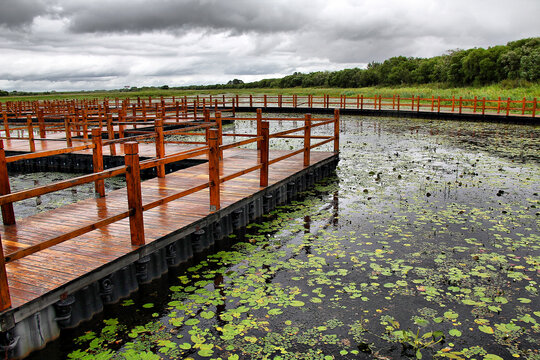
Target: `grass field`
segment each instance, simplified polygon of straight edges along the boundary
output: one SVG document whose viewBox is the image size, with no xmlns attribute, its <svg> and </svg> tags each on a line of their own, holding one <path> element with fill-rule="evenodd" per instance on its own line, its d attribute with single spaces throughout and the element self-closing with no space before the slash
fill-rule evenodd
<svg viewBox="0 0 540 360">
<path fill-rule="evenodd" d="M 423 86 L 409 87 L 373 87 L 345 89 L 341 88 L 293 88 L 281 89 L 273 88 L 251 89 L 226 89 L 204 90 L 185 90 L 150 88 L 133 91 L 99 91 L 71 92 L 26 96 L 8 96 L 0 98 L 0 102 L 24 100 L 28 101 L 39 100 L 73 99 L 90 98 L 115 98 L 159 96 L 180 96 L 198 94 L 237 94 L 241 95 L 252 94 L 265 94 L 272 95 L 281 94 L 290 95 L 294 94 L 301 95 L 323 95 L 338 96 L 342 95 L 353 96 L 361 94 L 368 96 L 380 95 L 387 97 L 398 94 L 402 97 L 418 96 L 426 98 L 440 96 L 446 98 L 454 96 L 458 97 L 471 98 L 475 96 L 482 97 L 489 99 L 505 98 L 509 97 L 514 100 L 520 100 L 524 98 L 531 100 L 540 95 L 540 83 L 519 87 L 506 87 L 501 84 L 479 87 L 446 88 L 436 84 Z"/>
</svg>

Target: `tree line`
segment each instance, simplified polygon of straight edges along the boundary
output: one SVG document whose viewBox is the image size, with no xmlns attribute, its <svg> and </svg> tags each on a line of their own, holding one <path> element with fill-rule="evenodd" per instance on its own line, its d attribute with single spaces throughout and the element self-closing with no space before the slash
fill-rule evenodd
<svg viewBox="0 0 540 360">
<path fill-rule="evenodd" d="M 507 81 L 523 81 L 536 82 L 540 81 L 540 37 L 509 42 L 505 45 L 491 47 L 487 49 L 481 48 L 474 48 L 466 50 L 450 50 L 446 54 L 430 58 L 419 58 L 400 56 L 390 58 L 380 63 L 376 62 L 369 63 L 366 69 L 355 68 L 336 71 L 321 71 L 309 73 L 296 72 L 283 78 L 265 79 L 258 81 L 246 83 L 238 79 L 231 80 L 227 84 L 223 84 L 186 88 L 280 88 L 303 87 L 328 87 L 351 88 L 375 86 L 388 86 L 415 85 L 437 83 L 460 87 L 465 86 L 478 86 Z"/>
</svg>

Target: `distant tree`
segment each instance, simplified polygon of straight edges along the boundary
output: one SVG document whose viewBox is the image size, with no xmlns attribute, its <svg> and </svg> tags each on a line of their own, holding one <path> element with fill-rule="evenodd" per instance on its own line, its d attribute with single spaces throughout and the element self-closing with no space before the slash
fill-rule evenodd
<svg viewBox="0 0 540 360">
<path fill-rule="evenodd" d="M 4 90 L 1 90 L 0 88 L 0 96 L 9 96 L 9 92 Z"/>
<path fill-rule="evenodd" d="M 238 79 L 235 79 L 228 81 L 227 85 L 240 85 L 245 83 L 242 80 Z"/>
<path fill-rule="evenodd" d="M 448 56 L 448 61 L 447 78 L 450 84 L 460 86 L 465 85 L 466 81 L 465 78 L 465 74 L 463 68 L 463 60 L 467 54 L 467 52 L 463 50 L 452 50 Z"/>
<path fill-rule="evenodd" d="M 317 72 L 314 72 L 307 74 L 303 77 L 301 86 L 304 87 L 324 87 L 329 86 L 329 80 L 330 72 L 326 71 L 323 72 L 321 71 Z"/>
<path fill-rule="evenodd" d="M 520 78 L 530 81 L 540 81 L 540 48 L 532 50 L 528 55 L 522 57 L 520 61 L 520 73 L 519 71 Z"/>
</svg>

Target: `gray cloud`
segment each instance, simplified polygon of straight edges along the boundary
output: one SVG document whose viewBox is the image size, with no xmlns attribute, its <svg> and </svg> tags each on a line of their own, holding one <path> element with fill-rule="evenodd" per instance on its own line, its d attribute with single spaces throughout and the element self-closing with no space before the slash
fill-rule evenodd
<svg viewBox="0 0 540 360">
<path fill-rule="evenodd" d="M 59 70 L 49 72 L 37 73 L 26 73 L 24 79 L 26 81 L 38 82 L 43 81 L 66 81 L 71 82 L 86 81 L 90 81 L 94 80 L 99 81 L 110 79 L 112 78 L 126 76 L 130 72 L 119 69 L 110 70 L 104 69 L 80 69 L 77 71 L 66 69 L 65 71 Z M 10 81 L 16 81 L 20 79 L 19 74 L 7 73 L 0 73 L 0 78 Z"/>
<path fill-rule="evenodd" d="M 134 0 L 132 1 L 84 1 L 66 2 L 59 14 L 70 19 L 70 29 L 75 32 L 85 33 L 102 32 L 138 32 L 170 30 L 202 29 L 237 32 L 241 33 L 253 31 L 258 32 L 268 32 L 291 31 L 296 30 L 301 27 L 306 15 L 302 8 L 287 6 L 287 2 L 280 0 L 269 1 L 235 0 L 226 1 L 218 0 L 190 0 L 182 1 L 160 0 L 150 1 Z"/>
<path fill-rule="evenodd" d="M 11 28 L 19 28 L 30 24 L 36 16 L 46 14 L 48 9 L 47 2 L 43 0 L 0 0 L 0 26 Z"/>
</svg>

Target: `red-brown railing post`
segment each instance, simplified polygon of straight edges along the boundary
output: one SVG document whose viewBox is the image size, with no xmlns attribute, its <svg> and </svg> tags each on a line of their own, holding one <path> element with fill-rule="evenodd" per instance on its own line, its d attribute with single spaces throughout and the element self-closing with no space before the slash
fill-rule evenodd
<svg viewBox="0 0 540 360">
<path fill-rule="evenodd" d="M 253 95 L 251 94 L 249 96 L 249 100 L 250 106 L 252 109 L 253 105 Z"/>
<path fill-rule="evenodd" d="M 204 113 L 204 122 L 206 123 L 210 123 L 210 111 L 211 110 L 207 109 L 206 110 Z M 209 127 L 206 127 L 205 130 L 205 142 L 208 143 L 209 139 Z"/>
<path fill-rule="evenodd" d="M 118 135 L 120 139 L 123 138 L 124 138 L 124 126 L 123 122 L 125 121 L 125 115 L 123 111 L 123 109 L 119 109 L 118 114 Z M 156 115 L 157 117 L 157 114 Z"/>
<path fill-rule="evenodd" d="M 459 114 L 462 114 L 462 110 L 463 100 L 461 96 L 460 95 L 459 102 Z"/>
<path fill-rule="evenodd" d="M 411 95 L 411 111 L 415 110 L 414 109 L 414 99 L 415 99 L 414 95 Z"/>
<path fill-rule="evenodd" d="M 417 112 L 420 112 L 420 103 L 421 99 L 419 95 L 417 98 Z"/>
<path fill-rule="evenodd" d="M 93 151 L 93 171 L 94 173 L 103 171 L 104 169 L 103 159 L 102 140 L 102 132 L 100 128 L 93 128 L 92 131 L 92 142 L 94 146 Z M 105 191 L 104 180 L 100 179 L 95 181 L 95 192 L 101 197 L 105 197 Z"/>
<path fill-rule="evenodd" d="M 262 136 L 260 156 L 260 162 L 262 166 L 260 172 L 260 186 L 264 187 L 268 186 L 269 168 L 269 140 L 270 142 L 269 133 L 269 121 L 264 121 L 261 125 L 261 136 Z"/>
<path fill-rule="evenodd" d="M 397 98 L 397 110 L 399 113 L 400 109 L 400 96 L 398 93 Z"/>
<path fill-rule="evenodd" d="M 486 98 L 484 97 L 483 96 L 482 103 L 482 115 L 485 115 L 486 102 Z"/>
<path fill-rule="evenodd" d="M 73 114 L 71 122 L 72 122 L 71 126 L 73 131 L 75 132 L 75 136 L 80 136 L 79 123 L 78 113 L 78 109 L 74 107 L 72 112 Z"/>
<path fill-rule="evenodd" d="M 217 136 L 218 140 L 218 144 L 220 147 L 223 143 L 223 132 L 222 119 L 221 112 L 216 112 L 215 114 L 217 126 L 217 132 L 218 130 Z M 221 149 L 219 149 L 219 159 L 223 159 L 223 155 Z"/>
<path fill-rule="evenodd" d="M 11 301 L 7 276 L 7 273 L 5 265 L 5 260 L 4 256 L 3 247 L 1 243 L 1 238 L 0 241 L 0 312 L 9 309 L 11 306 Z"/>
<path fill-rule="evenodd" d="M 210 196 L 210 211 L 216 211 L 220 209 L 220 197 L 219 160 L 220 153 L 219 144 L 219 129 L 211 129 L 210 131 L 208 159 L 209 165 L 209 182 L 210 186 L 209 190 Z"/>
<path fill-rule="evenodd" d="M 525 113 L 526 107 L 526 99 L 524 96 L 522 104 L 522 115 L 526 114 Z"/>
<path fill-rule="evenodd" d="M 106 114 L 107 118 L 107 126 L 108 140 L 113 141 L 115 140 L 114 128 L 113 125 L 112 116 L 111 112 Z M 114 143 L 109 144 L 110 150 L 110 155 L 115 157 L 116 153 L 116 147 Z M 144 102 L 143 100 L 143 104 L 144 106 Z"/>
<path fill-rule="evenodd" d="M 128 206 L 130 214 L 129 218 L 131 239 L 131 246 L 140 246 L 145 244 L 144 226 L 143 217 L 142 199 L 141 188 L 140 169 L 138 149 L 138 142 L 127 142 L 124 144 L 125 158 L 125 165 L 127 166 L 126 177 L 126 182 L 128 201 Z"/>
<path fill-rule="evenodd" d="M 477 96 L 474 96 L 474 102 L 473 109 L 473 113 L 476 113 L 477 107 Z"/>
<path fill-rule="evenodd" d="M 9 139 L 10 137 L 10 133 L 8 119 L 7 112 L 4 111 L 3 114 L 3 121 L 5 133 L 6 138 Z"/>
<path fill-rule="evenodd" d="M 156 154 L 156 158 L 161 159 L 165 156 L 165 149 L 163 129 L 163 118 L 155 118 L 155 138 Z M 157 175 L 160 179 L 161 178 L 165 177 L 165 164 L 156 165 Z"/>
<path fill-rule="evenodd" d="M 30 150 L 31 152 L 35 152 L 36 151 L 34 137 L 33 128 L 32 119 L 31 115 L 27 115 L 27 119 L 28 135 Z"/>
<path fill-rule="evenodd" d="M 507 100 L 506 112 L 506 116 L 508 117 L 510 113 L 511 103 L 511 99 L 509 96 Z"/>
<path fill-rule="evenodd" d="M 6 195 L 11 193 L 10 186 L 9 177 L 7 169 L 7 164 L 5 154 L 4 146 L 2 140 L 0 140 L 0 195 Z M 1 210 L 4 224 L 7 225 L 15 224 L 15 217 L 12 203 L 8 203 L 1 206 Z"/>
<path fill-rule="evenodd" d="M 37 114 L 38 121 L 39 127 L 40 138 L 46 138 L 45 124 L 44 119 L 44 113 L 43 109 L 38 109 Z"/>
<path fill-rule="evenodd" d="M 339 145 L 340 121 L 340 114 L 339 109 L 335 109 L 334 112 L 334 153 L 338 153 L 340 144 Z"/>
<path fill-rule="evenodd" d="M 88 118 L 87 111 L 85 108 L 83 111 L 82 118 L 83 126 L 82 124 L 83 132 L 83 137 L 86 141 L 88 138 Z"/>
<path fill-rule="evenodd" d="M 501 97 L 498 97 L 497 106 L 497 114 L 500 114 L 501 104 Z"/>
<path fill-rule="evenodd" d="M 532 118 L 535 118 L 537 106 L 537 98 L 534 98 L 533 101 L 532 116 Z"/>
<path fill-rule="evenodd" d="M 360 109 L 363 110 L 364 101 L 364 97 L 362 93 L 361 98 L 361 102 Z"/>
<path fill-rule="evenodd" d="M 326 103 L 326 108 L 329 108 L 330 102 L 330 95 L 326 95 L 327 100 Z"/>
<path fill-rule="evenodd" d="M 279 94 L 278 97 L 278 107 L 281 108 L 282 106 L 282 94 Z"/>
<path fill-rule="evenodd" d="M 437 101 L 437 113 L 440 113 L 441 107 L 441 100 L 440 96 L 438 96 Z"/>
<path fill-rule="evenodd" d="M 382 95 L 379 95 L 379 104 L 378 102 L 379 106 L 379 110 L 383 109 L 382 108 Z"/>
<path fill-rule="evenodd" d="M 455 109 L 455 95 L 453 95 L 452 98 L 452 105 L 451 110 L 452 108 L 451 112 L 453 113 Z"/>
<path fill-rule="evenodd" d="M 267 96 L 268 95 L 264 94 L 264 107 L 267 108 Z"/>
<path fill-rule="evenodd" d="M 147 114 L 146 103 L 143 99 L 142 104 L 142 114 L 143 122 L 146 122 L 147 118 Z"/>
<path fill-rule="evenodd" d="M 257 109 L 256 118 L 257 118 L 256 123 L 256 129 L 257 137 L 263 136 L 262 135 L 261 131 L 262 127 L 262 109 L 258 108 L 260 109 Z M 262 142 L 259 140 L 257 143 L 257 150 L 260 151 L 261 151 Z"/>
<path fill-rule="evenodd" d="M 66 141 L 67 147 L 72 147 L 72 143 L 71 124 L 71 117 L 66 117 L 64 121 L 65 125 L 65 129 Z"/>
<path fill-rule="evenodd" d="M 311 114 L 305 114 L 305 119 L 304 123 L 305 127 L 304 134 L 304 166 L 306 167 L 310 165 L 310 161 L 311 137 Z"/>
</svg>

